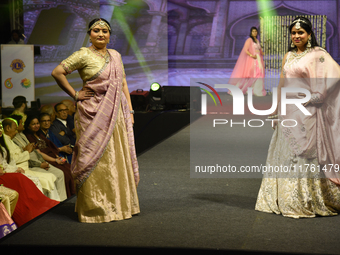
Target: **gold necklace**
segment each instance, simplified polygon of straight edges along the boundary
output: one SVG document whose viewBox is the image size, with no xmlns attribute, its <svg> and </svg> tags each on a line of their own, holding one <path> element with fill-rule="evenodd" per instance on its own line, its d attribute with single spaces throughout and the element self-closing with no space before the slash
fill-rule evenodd
<svg viewBox="0 0 340 255">
<path fill-rule="evenodd" d="M 108 63 L 110 58 L 108 52 L 106 48 L 106 52 L 105 55 L 104 55 L 95 48 L 96 47 L 92 45 L 93 47 L 92 48 L 94 51 L 95 52 L 99 54 L 100 56 L 104 58 L 106 63 Z"/>
</svg>

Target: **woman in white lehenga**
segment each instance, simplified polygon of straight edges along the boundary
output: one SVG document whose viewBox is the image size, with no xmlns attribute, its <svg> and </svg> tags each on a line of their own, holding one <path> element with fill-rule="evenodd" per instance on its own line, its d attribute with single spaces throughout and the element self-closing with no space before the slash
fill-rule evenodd
<svg viewBox="0 0 340 255">
<path fill-rule="evenodd" d="M 340 152 L 340 139 L 338 132 L 340 125 L 340 95 L 339 90 L 340 86 L 340 67 L 324 49 L 318 47 L 310 21 L 302 16 L 294 20 L 290 27 L 292 43 L 290 49 L 283 59 L 281 76 L 278 91 L 278 98 L 281 98 L 281 87 L 305 88 L 311 92 L 311 99 L 303 105 L 312 114 L 308 117 L 294 105 L 287 105 L 287 115 L 280 115 L 280 109 L 270 117 L 280 120 L 274 124 L 275 130 L 269 147 L 266 168 L 286 166 L 285 171 L 268 171 L 263 177 L 256 204 L 255 209 L 264 212 L 280 214 L 287 217 L 295 218 L 336 215 L 340 210 L 340 180 L 339 176 Z M 295 93 L 287 94 L 287 98 L 303 98 L 305 94 Z M 293 123 L 289 124 L 288 119 L 296 120 L 297 125 L 293 127 L 284 127 L 281 121 L 286 120 L 285 126 L 293 126 Z"/>
</svg>

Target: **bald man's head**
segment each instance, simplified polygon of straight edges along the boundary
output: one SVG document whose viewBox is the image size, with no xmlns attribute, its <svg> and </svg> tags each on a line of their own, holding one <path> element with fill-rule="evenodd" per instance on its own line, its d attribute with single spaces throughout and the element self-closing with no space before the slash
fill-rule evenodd
<svg viewBox="0 0 340 255">
<path fill-rule="evenodd" d="M 64 100 L 60 102 L 67 106 L 68 110 L 68 115 L 71 115 L 72 116 L 75 112 L 76 111 L 75 102 L 71 100 L 67 99 Z"/>
</svg>

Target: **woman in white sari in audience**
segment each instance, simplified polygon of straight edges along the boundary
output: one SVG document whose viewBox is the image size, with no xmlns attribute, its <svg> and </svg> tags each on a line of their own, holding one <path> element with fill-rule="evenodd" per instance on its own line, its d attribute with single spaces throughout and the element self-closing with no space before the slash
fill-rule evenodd
<svg viewBox="0 0 340 255">
<path fill-rule="evenodd" d="M 17 167 L 11 158 L 10 153 L 6 145 L 3 135 L 3 128 L 1 124 L 0 125 L 0 185 L 3 185 L 0 191 L 0 196 L 8 197 L 9 201 L 9 212 L 17 227 L 19 227 L 60 203 L 59 202 L 48 198 L 42 193 L 40 184 L 40 191 L 36 185 L 32 180 L 34 177 L 29 178 L 22 173 L 24 169 Z M 15 229 L 15 225 L 11 225 L 13 230 Z M 40 180 L 34 180 L 38 182 Z"/>
</svg>

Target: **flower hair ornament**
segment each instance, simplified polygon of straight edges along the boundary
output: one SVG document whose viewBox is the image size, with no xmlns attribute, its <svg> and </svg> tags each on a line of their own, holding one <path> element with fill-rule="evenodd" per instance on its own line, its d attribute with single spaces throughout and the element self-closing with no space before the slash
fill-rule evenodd
<svg viewBox="0 0 340 255">
<path fill-rule="evenodd" d="M 94 27 L 98 25 L 102 28 L 107 27 L 110 32 L 111 32 L 111 28 L 110 27 L 106 22 L 100 19 L 94 23 L 88 30 L 89 31 L 93 29 Z"/>
</svg>

